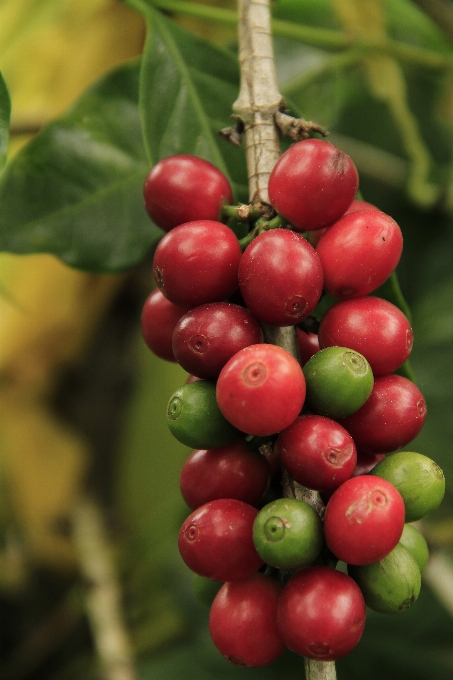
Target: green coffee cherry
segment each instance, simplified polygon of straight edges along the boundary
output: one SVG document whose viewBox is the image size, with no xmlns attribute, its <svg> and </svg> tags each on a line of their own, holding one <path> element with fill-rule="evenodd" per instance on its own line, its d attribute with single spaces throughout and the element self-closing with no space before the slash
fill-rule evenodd
<svg viewBox="0 0 453 680">
<path fill-rule="evenodd" d="M 216 384 L 209 381 L 198 381 L 184 385 L 174 392 L 168 403 L 167 410 L 167 423 L 172 434 L 180 442 L 194 449 L 208 449 L 220 447 L 230 443 L 239 436 L 240 432 L 227 421 L 221 413 L 216 400 Z"/>
<path fill-rule="evenodd" d="M 319 554 L 323 545 L 323 533 L 321 519 L 313 508 L 303 501 L 292 499 L 282 498 L 267 504 L 258 514 L 253 525 L 253 540 L 257 551 L 262 559 L 269 565 L 283 569 L 292 569 L 310 564 Z"/>
<path fill-rule="evenodd" d="M 402 535 L 399 542 L 409 551 L 416 561 L 422 575 L 429 559 L 429 551 L 427 543 L 424 537 L 415 527 L 410 524 L 405 524 Z"/>
<path fill-rule="evenodd" d="M 321 350 L 312 356 L 303 368 L 307 389 L 307 403 L 315 413 L 335 419 L 343 418 L 355 412 L 363 405 L 370 395 L 374 384 L 374 379 L 370 365 L 363 355 L 348 348 L 333 346 Z"/>
<path fill-rule="evenodd" d="M 445 478 L 442 470 L 433 460 L 421 454 L 413 452 L 400 452 L 391 455 L 377 465 L 370 473 L 385 479 L 396 487 L 404 500 L 406 511 L 405 522 L 411 522 L 423 518 L 439 506 L 444 496 L 445 490 Z"/>
<path fill-rule="evenodd" d="M 197 574 L 193 574 L 192 588 L 196 599 L 202 604 L 208 608 L 210 608 L 215 597 L 220 588 L 223 584 L 223 582 L 215 581 L 202 577 Z"/>
<path fill-rule="evenodd" d="M 380 613 L 397 613 L 403 611 L 413 604 L 418 597 L 421 585 L 421 577 L 420 570 L 416 561 L 409 551 L 399 542 L 396 547 L 383 560 L 364 566 L 356 566 L 348 565 L 348 574 L 354 579 L 361 589 L 367 606 Z"/>
</svg>

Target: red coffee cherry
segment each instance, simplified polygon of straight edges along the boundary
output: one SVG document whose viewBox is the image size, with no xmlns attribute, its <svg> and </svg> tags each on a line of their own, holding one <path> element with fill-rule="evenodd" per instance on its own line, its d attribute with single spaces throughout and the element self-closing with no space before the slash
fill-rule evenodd
<svg viewBox="0 0 453 680">
<path fill-rule="evenodd" d="M 220 220 L 222 206 L 233 202 L 232 191 L 228 180 L 222 172 L 212 164 L 204 159 L 189 155 L 182 154 L 168 157 L 161 160 L 151 169 L 144 182 L 144 199 L 145 207 L 152 220 L 160 227 L 167 232 L 171 229 L 183 223 L 198 219 L 215 220 Z"/>
<path fill-rule="evenodd" d="M 241 431 L 258 436 L 265 436 L 279 432 L 292 423 L 299 414 L 305 399 L 305 379 L 301 368 L 296 360 L 282 348 L 269 344 L 256 344 L 241 350 L 229 360 L 222 370 L 217 381 L 216 396 L 219 407 L 225 418 Z"/>
<path fill-rule="evenodd" d="M 250 577 L 239 581 L 225 583 L 216 595 L 211 608 L 209 620 L 210 634 L 215 645 L 227 660 L 239 667 L 258 667 L 268 665 L 277 659 L 286 649 L 277 627 L 277 611 L 279 599 L 282 588 L 278 582 L 266 575 L 258 573 Z"/>
<path fill-rule="evenodd" d="M 173 353 L 172 344 L 172 339 L 174 328 L 181 317 L 187 312 L 187 308 L 176 305 L 171 302 L 164 297 L 160 290 L 155 290 L 149 296 L 144 304 L 141 317 L 141 327 L 142 335 L 147 345 L 156 356 L 169 361 L 176 361 Z"/>
<path fill-rule="evenodd" d="M 233 499 L 218 499 L 207 503 L 198 508 L 186 519 L 181 528 L 178 539 L 178 545 L 181 556 L 187 566 L 193 571 L 203 577 L 218 581 L 231 581 L 249 577 L 261 567 L 262 561 L 253 544 L 252 532 L 254 519 L 258 513 L 257 509 L 246 503 Z"/>
<path fill-rule="evenodd" d="M 296 329 L 298 346 L 300 357 L 301 364 L 303 365 L 320 349 L 318 335 L 314 333 L 304 331 L 304 330 L 297 328 Z"/>
<path fill-rule="evenodd" d="M 173 352 L 178 363 L 187 371 L 201 378 L 215 380 L 226 362 L 241 349 L 250 345 L 263 342 L 263 333 L 260 325 L 248 310 L 238 305 L 222 302 L 200 305 L 186 313 L 176 325 L 173 336 Z"/>
<path fill-rule="evenodd" d="M 388 453 L 405 446 L 417 436 L 423 426 L 427 413 L 426 404 L 422 394 L 416 385 L 406 378 L 395 374 L 377 377 L 370 396 L 363 406 L 351 415 L 340 420 L 341 425 L 351 434 L 358 449 L 364 452 Z"/>
<path fill-rule="evenodd" d="M 369 296 L 338 302 L 328 309 L 321 320 L 318 333 L 321 348 L 332 346 L 344 346 L 359 352 L 367 359 L 375 376 L 392 373 L 406 361 L 411 353 L 413 342 L 413 333 L 409 321 L 401 311 L 394 305 L 380 298 Z"/>
<path fill-rule="evenodd" d="M 373 291 L 383 283 L 395 269 L 402 253 L 403 241 L 400 228 L 392 218 L 376 209 L 356 212 L 345 215 L 329 228 L 318 243 L 316 249 L 321 259 L 324 273 L 324 288 L 326 292 L 335 297 L 342 299 L 361 297 Z"/>
<path fill-rule="evenodd" d="M 264 233 L 255 238 L 246 249 L 242 257 L 239 268 L 239 283 L 242 296 L 247 306 L 255 317 L 261 321 L 272 325 L 285 326 L 295 325 L 308 316 L 313 310 L 318 302 L 322 292 L 323 278 L 321 263 L 314 248 L 301 236 L 292 231 L 281 229 L 276 229 Z"/>
<path fill-rule="evenodd" d="M 344 214 L 348 214 L 359 211 L 366 210 L 373 210 L 378 209 L 374 205 L 368 202 L 354 199 Z"/>
<path fill-rule="evenodd" d="M 320 229 L 331 224 L 341 217 L 350 205 L 356 194 L 358 187 L 358 174 L 352 159 L 328 142 L 317 139 L 308 139 L 292 145 L 280 156 L 270 176 L 268 188 L 270 201 L 275 210 L 289 221 L 297 231 L 302 231 Z"/>
<path fill-rule="evenodd" d="M 395 487 L 386 480 L 369 475 L 362 475 L 348 480 L 335 491 L 328 502 L 324 518 L 324 532 L 327 545 L 337 558 L 352 565 L 364 565 L 379 561 L 389 554 L 397 544 L 402 534 L 405 518 L 405 507 L 402 497 Z"/>
<path fill-rule="evenodd" d="M 296 481 L 310 489 L 319 490 L 326 490 L 335 489 L 352 476 L 356 465 L 357 458 L 355 445 L 353 439 L 343 427 L 331 419 L 317 415 L 304 415 L 298 417 L 291 425 L 280 433 L 278 439 L 279 452 L 283 463 L 288 472 Z"/>
<path fill-rule="evenodd" d="M 242 253 L 237 238 L 231 229 L 219 222 L 204 220 L 198 220 L 183 224 L 173 229 L 163 237 L 156 249 L 153 262 L 153 273 L 157 284 L 165 296 L 173 303 L 188 307 L 194 307 L 205 303 L 221 301 L 233 293 L 238 286 L 238 268 Z"/>
<path fill-rule="evenodd" d="M 279 630 L 284 642 L 291 650 L 308 658 L 324 661 L 332 661 L 343 657 L 352 651 L 361 638 L 364 628 L 366 616 L 366 607 L 360 588 L 348 575 L 325 566 L 314 566 L 303 569 L 293 576 L 284 588 L 279 602 L 277 620 Z"/>
<path fill-rule="evenodd" d="M 250 451 L 244 441 L 239 439 L 231 444 L 214 449 L 194 451 L 185 462 L 182 468 L 180 476 L 180 487 L 182 496 L 189 507 L 195 509 L 207 502 L 221 498 L 232 498 L 246 502 L 253 506 L 257 506 L 268 486 L 270 475 L 270 467 L 266 458 L 258 452 Z"/>
</svg>

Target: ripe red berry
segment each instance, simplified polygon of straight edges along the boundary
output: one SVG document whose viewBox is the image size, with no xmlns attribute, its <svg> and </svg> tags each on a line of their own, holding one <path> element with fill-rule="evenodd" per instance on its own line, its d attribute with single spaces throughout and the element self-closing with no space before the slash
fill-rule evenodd
<svg viewBox="0 0 453 680">
<path fill-rule="evenodd" d="M 178 545 L 182 559 L 191 570 L 203 577 L 218 581 L 231 581 L 249 577 L 257 571 L 263 563 L 254 546 L 252 535 L 254 519 L 258 513 L 257 509 L 246 503 L 233 499 L 218 499 L 207 503 L 198 508 L 186 519 L 181 528 L 178 539 Z"/>
<path fill-rule="evenodd" d="M 153 273 L 157 284 L 165 296 L 173 303 L 188 307 L 193 307 L 210 302 L 221 301 L 233 293 L 238 286 L 238 268 L 242 253 L 237 239 L 232 230 L 220 222 L 205 220 L 198 220 L 183 224 L 171 230 L 159 243 L 156 249 L 153 262 Z"/>
<path fill-rule="evenodd" d="M 243 440 L 239 439 L 231 444 L 214 449 L 194 451 L 185 462 L 182 468 L 180 476 L 180 487 L 182 496 L 189 507 L 195 509 L 207 502 L 221 498 L 231 498 L 243 501 L 255 506 L 259 503 L 267 488 L 270 476 L 270 467 L 266 458 L 258 452 L 251 451 Z"/>
<path fill-rule="evenodd" d="M 179 364 L 187 371 L 201 378 L 215 380 L 225 364 L 236 352 L 250 345 L 262 342 L 263 338 L 263 332 L 258 322 L 249 311 L 238 305 L 222 302 L 200 305 L 186 313 L 176 325 L 173 336 L 173 349 L 174 355 Z"/>
<path fill-rule="evenodd" d="M 239 283 L 242 296 L 247 306 L 255 317 L 261 321 L 272 325 L 285 326 L 295 325 L 308 316 L 313 310 L 318 302 L 322 292 L 323 278 L 321 263 L 315 250 L 303 237 L 292 231 L 281 229 L 276 229 L 264 233 L 255 238 L 246 249 L 242 257 L 239 268 Z"/>
<path fill-rule="evenodd" d="M 426 404 L 422 394 L 416 385 L 406 378 L 395 374 L 376 377 L 371 394 L 365 404 L 354 413 L 340 421 L 343 426 L 352 436 L 358 449 L 364 452 L 388 453 L 405 446 L 417 436 L 423 426 L 427 413 Z"/>
<path fill-rule="evenodd" d="M 224 584 L 216 595 L 211 608 L 209 620 L 210 634 L 215 645 L 227 660 L 236 665 L 243 667 L 258 667 L 273 663 L 286 649 L 277 627 L 277 611 L 279 599 L 282 588 L 277 581 L 261 573 L 257 573 L 249 578 Z"/>
<path fill-rule="evenodd" d="M 324 661 L 332 661 L 343 657 L 352 651 L 359 641 L 364 629 L 366 614 L 365 602 L 359 587 L 348 575 L 325 566 L 312 566 L 300 571 L 292 577 L 283 590 L 278 607 L 278 628 L 285 643 L 291 650 L 308 658 Z"/>
<path fill-rule="evenodd" d="M 176 361 L 173 353 L 172 344 L 173 331 L 180 318 L 187 312 L 187 308 L 176 305 L 165 298 L 160 290 L 155 290 L 148 297 L 144 304 L 141 317 L 141 329 L 144 340 L 153 353 L 160 358 L 170 361 Z"/>
<path fill-rule="evenodd" d="M 233 202 L 232 191 L 228 180 L 220 170 L 209 162 L 199 157 L 181 154 L 168 157 L 161 160 L 151 169 L 144 182 L 144 200 L 146 209 L 151 218 L 158 226 L 167 231 L 183 223 L 198 219 L 219 220 L 222 206 Z"/>
<path fill-rule="evenodd" d="M 413 343 L 413 333 L 409 321 L 397 307 L 389 302 L 377 297 L 370 296 L 348 300 L 340 301 L 328 309 L 321 320 L 318 333 L 321 348 L 333 346 L 344 346 L 359 352 L 367 359 L 375 376 L 392 373 L 404 363 L 410 355 Z"/>
<path fill-rule="evenodd" d="M 291 425 L 279 434 L 278 441 L 278 446 L 282 462 L 289 473 L 296 481 L 310 489 L 323 490 L 335 489 L 352 476 L 356 465 L 357 458 L 355 445 L 353 439 L 343 427 L 333 420 L 319 415 L 304 415 L 298 417 Z"/>
<path fill-rule="evenodd" d="M 360 297 L 368 294 L 381 285 L 395 269 L 402 253 L 403 241 L 400 228 L 392 218 L 376 209 L 350 213 L 344 216 L 329 228 L 318 243 L 316 249 L 321 259 L 324 273 L 324 288 L 327 293 L 341 299 Z"/>
<path fill-rule="evenodd" d="M 301 364 L 305 365 L 310 358 L 320 349 L 318 335 L 315 333 L 307 332 L 301 329 L 297 328 L 296 329 L 298 346 Z"/>
<path fill-rule="evenodd" d="M 305 379 L 301 368 L 296 360 L 282 348 L 269 344 L 256 344 L 241 350 L 229 360 L 220 373 L 217 383 L 216 394 L 219 407 L 225 418 L 241 431 L 258 436 L 265 436 L 277 433 L 292 423 L 299 414 L 305 399 Z"/>
<path fill-rule="evenodd" d="M 399 541 L 403 530 L 405 518 L 405 507 L 402 497 L 395 487 L 386 480 L 369 475 L 362 475 L 348 480 L 335 491 L 328 502 L 324 519 L 324 532 L 327 545 L 337 558 L 352 565 L 366 565 L 380 560 L 390 553 Z"/>
<path fill-rule="evenodd" d="M 308 139 L 292 145 L 278 160 L 270 176 L 268 188 L 270 201 L 275 210 L 289 221 L 297 231 L 302 231 L 320 229 L 333 223 L 343 215 L 355 197 L 358 187 L 358 175 L 354 164 L 348 156 L 328 142 L 317 139 Z"/>
</svg>

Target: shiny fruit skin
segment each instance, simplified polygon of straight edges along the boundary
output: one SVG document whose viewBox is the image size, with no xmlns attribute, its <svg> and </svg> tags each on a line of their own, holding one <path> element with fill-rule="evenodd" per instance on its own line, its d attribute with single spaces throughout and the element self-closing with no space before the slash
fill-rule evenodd
<svg viewBox="0 0 453 680">
<path fill-rule="evenodd" d="M 193 452 L 184 463 L 180 476 L 180 488 L 182 496 L 188 506 L 194 510 L 205 503 L 220 498 L 232 498 L 246 502 L 253 506 L 257 506 L 267 489 L 270 477 L 270 467 L 265 457 L 256 451 L 251 451 L 241 438 L 228 445 L 210 450 L 198 450 Z"/>
<path fill-rule="evenodd" d="M 199 306 L 187 312 L 177 323 L 174 330 L 172 345 L 174 355 L 179 364 L 188 372 L 204 379 L 215 380 L 226 362 L 238 351 L 252 344 L 263 342 L 263 332 L 258 322 L 247 309 L 227 302 L 218 302 Z"/>
<path fill-rule="evenodd" d="M 406 511 L 406 522 L 411 522 L 421 519 L 437 509 L 443 499 L 445 492 L 445 478 L 442 470 L 432 459 L 419 453 L 411 452 L 397 452 L 378 464 L 370 473 L 388 481 L 396 487 L 404 500 Z"/>
<path fill-rule="evenodd" d="M 152 352 L 158 357 L 168 361 L 176 361 L 173 353 L 172 344 L 172 339 L 174 328 L 182 316 L 187 313 L 187 308 L 175 305 L 165 298 L 160 290 L 155 290 L 149 295 L 144 304 L 141 316 L 141 330 L 144 341 Z"/>
<path fill-rule="evenodd" d="M 166 232 L 179 225 L 197 219 L 220 220 L 222 206 L 233 202 L 232 192 L 228 179 L 219 169 L 209 162 L 199 157 L 183 154 L 179 154 L 164 158 L 151 168 L 144 182 L 144 201 L 146 210 L 153 221 Z"/>
<path fill-rule="evenodd" d="M 299 323 L 313 311 L 321 296 L 323 283 L 323 274 L 320 260 L 314 248 L 301 235 L 286 229 L 275 229 L 258 235 L 245 250 L 239 266 L 239 285 L 245 303 L 255 317 L 265 323 L 278 326 L 290 326 Z"/>
<path fill-rule="evenodd" d="M 211 302 L 221 302 L 234 292 L 238 286 L 238 269 L 242 253 L 237 238 L 231 229 L 222 223 L 208 220 L 196 220 L 175 227 L 162 238 L 155 251 L 153 262 L 153 275 L 158 286 L 166 297 L 175 304 L 190 308 Z"/>
<path fill-rule="evenodd" d="M 258 573 L 250 577 L 239 581 L 225 583 L 219 591 L 212 604 L 209 620 L 209 627 L 212 640 L 217 648 L 228 661 L 240 667 L 261 667 L 271 663 L 281 656 L 286 648 L 277 629 L 277 609 L 282 588 L 277 581 L 261 573 Z"/>
<path fill-rule="evenodd" d="M 317 414 L 334 419 L 342 418 L 357 411 L 366 401 L 371 393 L 373 386 L 373 375 L 368 362 L 361 354 L 346 347 L 327 347 L 314 354 L 304 366 L 303 371 L 306 380 L 307 402 L 311 409 Z"/>
<path fill-rule="evenodd" d="M 356 466 L 357 456 L 354 441 L 347 431 L 336 422 L 323 416 L 313 415 L 301 415 L 291 425 L 280 433 L 278 437 L 278 447 L 283 464 L 293 479 L 307 488 L 321 491 L 335 489 L 351 477 Z"/>
<path fill-rule="evenodd" d="M 399 542 L 389 554 L 377 562 L 363 566 L 354 566 L 348 565 L 348 572 L 361 589 L 367 606 L 378 612 L 388 614 L 397 613 L 403 611 L 413 604 L 418 597 L 421 585 L 421 577 L 419 568 L 415 560 L 408 550 Z"/>
<path fill-rule="evenodd" d="M 409 523 L 404 525 L 403 533 L 401 537 L 399 543 L 405 547 L 410 553 L 415 560 L 419 568 L 421 574 L 423 574 L 429 559 L 429 549 L 426 541 L 424 537 L 416 527 Z"/>
<path fill-rule="evenodd" d="M 378 376 L 375 380 L 372 392 L 365 404 L 356 412 L 340 421 L 343 426 L 352 436 L 358 450 L 370 453 L 389 453 L 407 445 L 420 431 L 424 423 L 427 413 L 426 404 L 422 394 L 416 385 L 406 378 L 395 374 L 384 376 Z"/>
<path fill-rule="evenodd" d="M 215 383 L 208 381 L 201 380 L 185 384 L 176 390 L 170 398 L 167 408 L 167 424 L 174 437 L 187 446 L 199 449 L 208 449 L 223 446 L 232 442 L 241 434 L 225 419 L 219 409 L 215 396 L 216 388 Z"/>
<path fill-rule="evenodd" d="M 280 569 L 290 570 L 308 565 L 317 558 L 324 544 L 321 519 L 315 510 L 305 502 L 294 498 L 282 498 L 268 504 L 262 508 L 255 519 L 253 529 L 253 538 L 254 544 L 259 554 L 265 563 Z"/>
<path fill-rule="evenodd" d="M 401 257 L 403 242 L 402 234 L 398 225 L 392 218 L 378 210 L 365 210 L 347 214 L 330 227 L 317 244 L 316 249 L 321 259 L 324 273 L 324 288 L 327 293 L 339 299 L 346 299 L 360 297 L 368 294 L 383 284 L 395 269 Z"/>
<path fill-rule="evenodd" d="M 218 405 L 225 418 L 237 428 L 256 436 L 265 436 L 277 433 L 294 421 L 301 411 L 305 397 L 305 381 L 303 373 L 297 361 L 282 348 L 269 344 L 256 344 L 241 350 L 228 361 L 219 375 L 216 392 Z"/>
<path fill-rule="evenodd" d="M 298 232 L 321 229 L 331 224 L 341 217 L 350 205 L 356 194 L 358 187 L 358 174 L 354 164 L 350 158 L 330 143 L 319 139 L 308 139 L 292 145 L 280 156 L 271 173 L 268 186 L 270 202 L 277 212 L 288 220 Z"/>
<path fill-rule="evenodd" d="M 200 576 L 217 581 L 231 581 L 247 578 L 256 572 L 263 563 L 254 546 L 252 536 L 253 523 L 258 511 L 250 505 L 234 499 L 219 499 L 207 503 L 195 510 L 184 522 L 178 535 L 178 546 L 182 559 L 189 568 Z"/>
<path fill-rule="evenodd" d="M 362 354 L 368 361 L 375 376 L 392 373 L 406 361 L 411 353 L 413 342 L 413 333 L 409 321 L 401 311 L 394 305 L 378 297 L 369 296 L 338 302 L 329 308 L 321 320 L 318 333 L 320 348 L 332 346 L 345 346 Z"/>
<path fill-rule="evenodd" d="M 355 565 L 365 565 L 378 561 L 390 553 L 399 541 L 403 530 L 405 511 L 403 499 L 395 487 L 385 480 L 369 475 L 362 475 L 348 480 L 334 492 L 327 504 L 324 520 L 324 532 L 327 545 L 337 558 L 347 563 Z"/>
<path fill-rule="evenodd" d="M 325 566 L 312 566 L 300 571 L 292 577 L 283 590 L 278 607 L 278 626 L 283 639 L 289 649 L 308 658 L 324 661 L 332 661 L 343 657 L 352 651 L 359 641 L 363 632 L 366 618 L 366 609 L 364 599 L 358 586 L 348 575 Z"/>
<path fill-rule="evenodd" d="M 300 358 L 301 366 L 305 365 L 310 358 L 317 352 L 320 350 L 318 335 L 314 333 L 308 332 L 296 327 L 297 340 Z"/>
</svg>

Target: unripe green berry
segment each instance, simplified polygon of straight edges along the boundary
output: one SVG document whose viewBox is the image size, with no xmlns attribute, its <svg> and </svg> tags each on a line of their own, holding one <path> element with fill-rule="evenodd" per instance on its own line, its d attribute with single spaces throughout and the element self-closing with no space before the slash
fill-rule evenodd
<svg viewBox="0 0 453 680">
<path fill-rule="evenodd" d="M 253 525 L 253 539 L 256 549 L 260 556 L 267 564 L 283 569 L 292 569 L 310 564 L 319 554 L 323 545 L 323 535 L 321 519 L 313 508 L 305 502 L 296 499 L 282 498 L 267 504 L 258 514 Z"/>
</svg>

